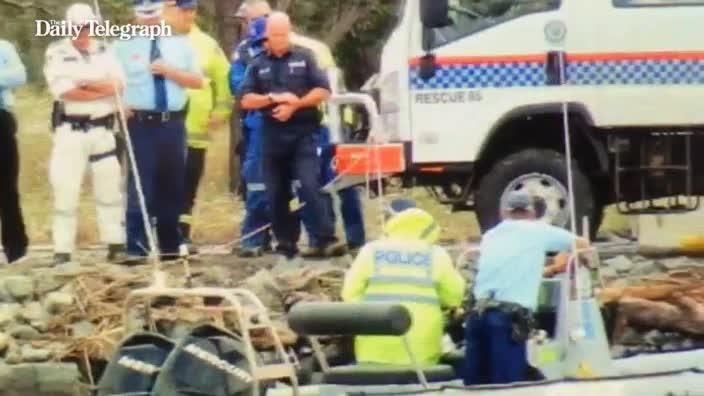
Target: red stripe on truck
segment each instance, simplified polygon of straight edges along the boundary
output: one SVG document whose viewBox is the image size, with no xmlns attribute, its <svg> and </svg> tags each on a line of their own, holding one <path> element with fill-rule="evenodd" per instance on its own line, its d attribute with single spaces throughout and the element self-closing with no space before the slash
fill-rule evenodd
<svg viewBox="0 0 704 396">
<path fill-rule="evenodd" d="M 660 52 L 624 52 L 602 53 L 573 53 L 567 55 L 567 61 L 613 61 L 654 60 L 658 61 L 667 60 L 704 60 L 704 51 L 664 51 Z M 441 56 L 436 58 L 436 63 L 440 65 L 457 65 L 497 63 L 544 62 L 547 54 L 537 54 L 535 55 L 499 55 L 477 56 Z M 421 57 L 409 59 L 409 66 L 419 66 Z"/>
</svg>

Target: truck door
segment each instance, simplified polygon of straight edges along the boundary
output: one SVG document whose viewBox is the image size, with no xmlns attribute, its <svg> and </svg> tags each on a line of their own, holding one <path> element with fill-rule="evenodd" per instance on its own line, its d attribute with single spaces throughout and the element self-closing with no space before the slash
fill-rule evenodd
<svg viewBox="0 0 704 396">
<path fill-rule="evenodd" d="M 545 56 L 552 48 L 545 32 L 557 20 L 565 20 L 563 0 L 455 0 L 450 6 L 451 26 L 437 29 L 423 29 L 419 26 L 412 32 L 409 64 L 410 70 L 410 114 L 413 145 L 412 154 L 414 163 L 474 162 L 492 129 L 502 117 L 513 109 L 534 103 L 544 102 L 552 96 L 559 95 L 546 84 Z M 430 44 L 438 62 L 435 77 L 425 80 L 419 77 L 419 59 L 424 53 L 422 46 L 423 40 Z"/>
<path fill-rule="evenodd" d="M 701 102 L 704 95 L 704 43 L 701 39 L 704 35 L 704 0 L 608 0 L 598 2 L 597 7 L 605 7 L 598 21 L 598 53 L 591 59 L 583 59 L 583 68 L 588 68 L 594 77 L 592 84 L 596 85 L 597 99 L 594 116 L 599 124 L 604 126 L 671 125 L 704 125 L 704 113 Z"/>
</svg>

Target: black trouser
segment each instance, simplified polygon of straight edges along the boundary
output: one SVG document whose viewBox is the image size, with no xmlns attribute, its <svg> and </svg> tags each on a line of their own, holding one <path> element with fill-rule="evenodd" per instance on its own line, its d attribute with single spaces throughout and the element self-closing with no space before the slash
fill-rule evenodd
<svg viewBox="0 0 704 396">
<path fill-rule="evenodd" d="M 9 262 L 13 261 L 25 255 L 27 249 L 28 241 L 20 205 L 20 200 L 18 188 L 19 164 L 19 155 L 16 137 L 17 125 L 14 117 L 10 112 L 0 109 L 0 224 L 2 245 Z"/>
<path fill-rule="evenodd" d="M 313 134 L 318 128 L 314 125 L 271 125 L 264 123 L 264 177 L 269 198 L 273 232 L 279 244 L 279 250 L 290 257 L 297 253 L 296 245 L 300 236 L 300 218 L 298 213 L 290 212 L 289 203 L 293 196 L 292 187 L 293 180 L 299 180 L 301 185 L 298 194 L 310 211 L 312 220 L 311 228 L 320 248 L 337 241 L 335 234 L 335 225 L 326 213 L 326 207 L 320 189 L 320 162 Z"/>
<path fill-rule="evenodd" d="M 192 223 L 192 218 L 191 216 L 197 194 L 198 189 L 204 170 L 206 154 L 206 149 L 202 148 L 198 148 L 188 147 L 186 163 L 184 207 L 180 219 L 181 229 L 184 238 L 190 238 L 190 234 Z"/>
</svg>

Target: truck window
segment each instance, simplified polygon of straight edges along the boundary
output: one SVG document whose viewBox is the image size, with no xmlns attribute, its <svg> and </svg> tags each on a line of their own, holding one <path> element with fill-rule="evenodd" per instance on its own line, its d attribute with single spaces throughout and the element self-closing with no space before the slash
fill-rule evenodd
<svg viewBox="0 0 704 396">
<path fill-rule="evenodd" d="M 456 0 L 450 2 L 450 17 L 453 23 L 445 27 L 426 30 L 425 34 L 429 34 L 433 48 L 439 47 L 456 40 L 482 30 L 528 14 L 543 12 L 559 9 L 562 0 Z"/>
<path fill-rule="evenodd" d="M 613 5 L 617 7 L 640 7 L 663 6 L 704 6 L 704 0 L 613 0 Z"/>
</svg>

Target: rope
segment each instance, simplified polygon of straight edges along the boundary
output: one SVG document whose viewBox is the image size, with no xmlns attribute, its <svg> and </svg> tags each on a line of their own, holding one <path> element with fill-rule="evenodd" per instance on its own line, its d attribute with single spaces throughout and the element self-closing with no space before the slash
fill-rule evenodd
<svg viewBox="0 0 704 396">
<path fill-rule="evenodd" d="M 572 331 L 579 335 L 583 331 L 582 316 L 582 305 L 579 301 L 580 297 L 579 290 L 581 284 L 580 277 L 578 254 L 577 246 L 576 217 L 574 194 L 572 164 L 572 151 L 571 147 L 569 115 L 567 101 L 562 102 L 564 140 L 565 149 L 567 179 L 568 185 L 568 198 L 570 214 L 571 231 L 574 236 L 572 249 L 574 257 L 574 260 L 568 260 L 568 264 L 566 270 L 566 278 L 568 286 L 573 273 L 574 275 L 574 285 L 577 290 L 576 294 L 577 298 L 575 310 L 575 318 Z M 565 52 L 559 52 L 560 82 L 563 86 L 566 82 L 565 72 L 566 68 L 565 61 Z M 566 311 L 569 316 L 570 310 L 570 292 L 566 293 L 567 298 L 566 305 Z"/>
<path fill-rule="evenodd" d="M 133 148 L 127 124 L 127 120 L 124 107 L 120 98 L 115 94 L 116 104 L 119 115 L 120 122 L 125 132 L 125 137 L 129 161 L 135 184 L 146 235 L 151 248 L 150 253 L 150 258 L 153 263 L 153 271 L 156 280 L 156 273 L 161 270 L 160 254 L 157 246 L 153 228 L 149 225 L 149 219 L 146 207 L 146 203 L 142 187 L 141 179 L 139 174 Z M 99 0 L 94 0 L 94 7 L 99 21 L 103 21 Z M 113 88 L 117 93 L 118 89 L 116 81 L 113 78 Z"/>
</svg>

